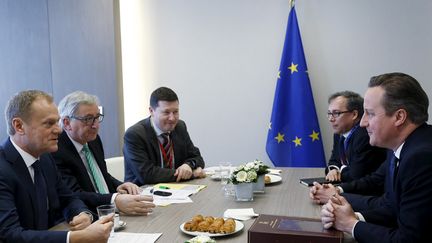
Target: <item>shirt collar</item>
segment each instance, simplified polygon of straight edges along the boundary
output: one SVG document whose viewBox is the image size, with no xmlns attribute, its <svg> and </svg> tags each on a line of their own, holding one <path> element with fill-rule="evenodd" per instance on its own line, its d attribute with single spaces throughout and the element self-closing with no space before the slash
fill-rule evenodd
<svg viewBox="0 0 432 243">
<path fill-rule="evenodd" d="M 28 167 L 32 166 L 35 161 L 39 159 L 32 156 L 32 155 L 25 151 L 16 144 L 14 142 L 11 138 L 10 140 L 12 144 L 17 150 L 19 154 L 20 154 L 26 165 Z"/>
<path fill-rule="evenodd" d="M 404 143 L 402 143 L 394 152 L 394 154 L 396 158 L 400 159 L 401 150 L 402 150 Z"/>
<path fill-rule="evenodd" d="M 153 117 L 152 116 L 150 117 L 151 125 L 153 128 L 157 136 L 159 136 L 164 133 L 164 132 L 157 127 L 154 123 Z"/>
<path fill-rule="evenodd" d="M 84 145 L 76 141 L 72 138 L 71 138 L 67 132 L 66 133 L 67 135 L 71 141 L 78 152 L 79 154 L 82 150 Z"/>
</svg>

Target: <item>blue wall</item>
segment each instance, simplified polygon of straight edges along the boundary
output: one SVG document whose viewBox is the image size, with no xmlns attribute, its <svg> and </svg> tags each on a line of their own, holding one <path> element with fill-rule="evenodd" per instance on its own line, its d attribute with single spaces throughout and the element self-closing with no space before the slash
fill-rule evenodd
<svg viewBox="0 0 432 243">
<path fill-rule="evenodd" d="M 116 52 L 113 1 L 99 0 L 88 1 L 84 0 L 62 1 L 54 0 L 7 0 L 0 2 L 0 105 L 2 113 L 8 99 L 16 92 L 26 89 L 38 89 L 46 91 L 53 95 L 57 103 L 67 94 L 76 90 L 81 90 L 98 96 L 104 108 L 105 118 L 99 133 L 103 141 L 106 157 L 117 156 L 121 154 L 120 139 L 118 84 L 116 77 Z M 1 119 L 0 126 L 0 139 L 4 140 L 7 136 L 4 118 Z"/>
</svg>

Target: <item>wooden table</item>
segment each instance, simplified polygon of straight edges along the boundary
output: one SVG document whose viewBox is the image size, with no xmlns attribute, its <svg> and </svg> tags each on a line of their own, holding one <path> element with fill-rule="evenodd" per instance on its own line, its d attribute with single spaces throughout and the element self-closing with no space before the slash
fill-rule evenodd
<svg viewBox="0 0 432 243">
<path fill-rule="evenodd" d="M 220 181 L 214 181 L 208 177 L 203 179 L 198 179 L 187 182 L 189 184 L 200 184 L 207 185 L 207 187 L 191 197 L 194 203 L 180 204 L 174 204 L 163 207 L 156 207 L 153 213 L 147 216 L 121 216 L 121 220 L 125 221 L 128 224 L 122 232 L 149 233 L 162 233 L 162 236 L 158 239 L 158 243 L 184 242 L 193 237 L 180 231 L 179 226 L 184 222 L 190 220 L 195 214 L 209 215 L 219 217 L 223 216 L 224 211 L 229 208 L 253 208 L 256 213 L 315 218 L 319 218 L 321 208 L 309 199 L 309 188 L 299 183 L 299 178 L 312 177 L 318 177 L 323 175 L 323 168 L 284 168 L 282 174 L 282 182 L 269 185 L 265 187 L 265 194 L 254 194 L 254 201 L 250 202 L 239 202 L 235 201 L 234 197 L 225 197 L 223 193 Z M 254 220 L 243 221 L 245 227 L 243 230 L 233 235 L 216 238 L 217 242 L 239 242 L 243 243 L 247 242 L 247 233 Z M 345 235 L 346 241 L 353 241 L 350 236 Z"/>
<path fill-rule="evenodd" d="M 231 208 L 253 208 L 256 213 L 270 214 L 319 218 L 320 207 L 312 203 L 308 196 L 309 189 L 305 186 L 299 183 L 299 178 L 310 177 L 317 177 L 323 175 L 323 169 L 288 168 L 283 170 L 282 175 L 282 182 L 266 186 L 264 194 L 255 194 L 253 202 L 239 202 L 235 201 L 234 197 L 224 197 L 222 187 L 219 181 L 215 181 L 208 178 L 194 180 L 186 183 L 193 184 L 205 184 L 207 187 L 191 197 L 194 203 L 182 204 L 174 204 L 164 207 L 157 207 L 151 215 L 147 216 L 134 217 L 128 216 L 121 216 L 121 219 L 128 223 L 123 232 L 133 232 L 152 233 L 159 232 L 163 233 L 157 242 L 183 242 L 193 237 L 180 231 L 179 226 L 184 222 L 189 220 L 196 214 L 208 215 L 221 217 L 226 209 Z M 247 232 L 254 220 L 243 221 L 245 226 L 243 230 L 233 235 L 216 238 L 217 242 L 247 242 Z"/>
</svg>

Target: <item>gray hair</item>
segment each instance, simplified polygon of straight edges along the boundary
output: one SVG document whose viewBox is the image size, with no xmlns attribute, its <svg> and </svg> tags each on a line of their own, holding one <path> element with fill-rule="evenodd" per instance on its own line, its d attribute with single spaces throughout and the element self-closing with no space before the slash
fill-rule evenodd
<svg viewBox="0 0 432 243">
<path fill-rule="evenodd" d="M 31 117 L 31 106 L 35 100 L 40 99 L 44 99 L 50 103 L 54 102 L 52 96 L 42 91 L 38 90 L 25 90 L 27 91 L 22 91 L 14 95 L 8 102 L 5 109 L 5 118 L 7 126 L 7 133 L 11 136 L 15 134 L 16 132 L 11 121 L 15 118 L 20 118 L 24 121 L 28 121 Z"/>
<path fill-rule="evenodd" d="M 80 105 L 99 105 L 99 100 L 96 95 L 91 95 L 82 91 L 76 91 L 69 94 L 63 98 L 60 102 L 58 106 L 59 113 L 61 118 L 60 121 L 60 125 L 63 129 L 64 124 L 63 123 L 63 118 L 68 117 L 74 116 L 76 112 Z"/>
</svg>

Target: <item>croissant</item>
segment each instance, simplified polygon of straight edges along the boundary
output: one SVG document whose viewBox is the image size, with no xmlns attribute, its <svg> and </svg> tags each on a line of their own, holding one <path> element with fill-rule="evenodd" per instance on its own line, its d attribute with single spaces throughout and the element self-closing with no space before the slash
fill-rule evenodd
<svg viewBox="0 0 432 243">
<path fill-rule="evenodd" d="M 208 229 L 208 232 L 213 233 L 219 233 L 220 231 L 221 225 L 222 227 L 224 223 L 223 222 L 219 220 L 215 220 L 210 226 Z"/>
<path fill-rule="evenodd" d="M 233 219 L 228 219 L 226 220 L 225 221 L 225 222 L 219 230 L 220 234 L 221 233 L 227 234 L 225 233 L 230 233 L 234 232 L 236 227 L 235 222 Z"/>
<path fill-rule="evenodd" d="M 211 216 L 207 216 L 203 219 L 206 221 L 210 223 L 211 225 L 213 223 L 214 219 L 215 218 Z"/>
<path fill-rule="evenodd" d="M 195 221 L 189 221 L 184 224 L 184 229 L 187 231 L 196 231 L 197 229 L 198 223 Z"/>
<path fill-rule="evenodd" d="M 208 232 L 208 231 L 210 224 L 208 221 L 203 221 L 199 223 L 197 227 L 197 231 L 204 232 Z"/>
<path fill-rule="evenodd" d="M 204 217 L 201 215 L 195 215 L 192 219 L 192 221 L 199 223 L 200 222 L 204 220 Z"/>
</svg>

